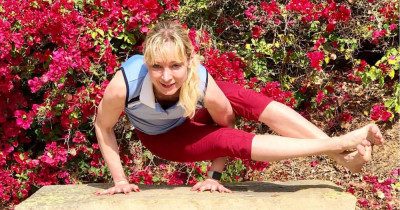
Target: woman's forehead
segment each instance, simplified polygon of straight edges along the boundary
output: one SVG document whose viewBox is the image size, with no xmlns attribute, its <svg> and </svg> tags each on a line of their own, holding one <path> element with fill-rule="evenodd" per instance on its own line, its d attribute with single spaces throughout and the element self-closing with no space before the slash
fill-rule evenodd
<svg viewBox="0 0 400 210">
<path fill-rule="evenodd" d="M 183 62 L 188 59 L 187 58 L 184 52 L 175 45 L 166 43 L 161 47 L 159 48 L 151 54 L 152 59 L 150 60 L 153 60 L 149 62 L 158 63 L 164 63 L 179 62 Z"/>
</svg>

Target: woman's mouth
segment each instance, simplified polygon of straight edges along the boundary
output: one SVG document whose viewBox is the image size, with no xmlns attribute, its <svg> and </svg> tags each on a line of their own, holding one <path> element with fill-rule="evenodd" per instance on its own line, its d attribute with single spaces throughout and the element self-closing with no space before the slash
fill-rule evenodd
<svg viewBox="0 0 400 210">
<path fill-rule="evenodd" d="M 167 85 L 161 83 L 162 86 L 167 89 L 172 87 L 175 83 Z"/>
</svg>

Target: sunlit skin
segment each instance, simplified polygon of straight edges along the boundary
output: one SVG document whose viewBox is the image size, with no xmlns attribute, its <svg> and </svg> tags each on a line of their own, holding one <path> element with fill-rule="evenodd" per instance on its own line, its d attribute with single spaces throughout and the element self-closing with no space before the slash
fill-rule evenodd
<svg viewBox="0 0 400 210">
<path fill-rule="evenodd" d="M 165 58 L 164 60 L 161 56 L 155 59 L 155 63 L 151 65 L 146 63 L 146 65 L 149 71 L 149 75 L 152 83 L 155 96 L 159 101 L 177 101 L 179 98 L 180 89 L 182 85 L 187 79 L 187 71 L 190 60 L 181 61 L 173 56 L 177 54 L 177 53 L 173 45 L 169 41 L 163 45 L 164 54 L 172 56 Z"/>
</svg>

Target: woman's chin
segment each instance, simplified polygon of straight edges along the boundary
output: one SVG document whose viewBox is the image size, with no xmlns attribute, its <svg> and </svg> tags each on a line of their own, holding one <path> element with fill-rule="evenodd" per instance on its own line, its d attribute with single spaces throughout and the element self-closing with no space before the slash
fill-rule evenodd
<svg viewBox="0 0 400 210">
<path fill-rule="evenodd" d="M 176 96 L 176 95 L 178 91 L 179 90 L 173 89 L 169 90 L 164 90 L 159 92 L 161 93 L 163 97 L 167 97 L 167 98 L 171 97 Z"/>
</svg>

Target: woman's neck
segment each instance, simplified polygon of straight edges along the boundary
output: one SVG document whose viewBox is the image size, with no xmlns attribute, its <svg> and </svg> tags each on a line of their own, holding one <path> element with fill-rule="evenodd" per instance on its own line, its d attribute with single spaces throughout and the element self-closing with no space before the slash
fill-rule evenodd
<svg viewBox="0 0 400 210">
<path fill-rule="evenodd" d="M 155 90 L 154 93 L 156 99 L 159 104 L 165 109 L 166 106 L 168 108 L 174 105 L 178 102 L 179 98 L 180 89 L 179 91 L 178 91 L 173 95 L 165 95 L 158 93 L 159 92 Z"/>
</svg>

